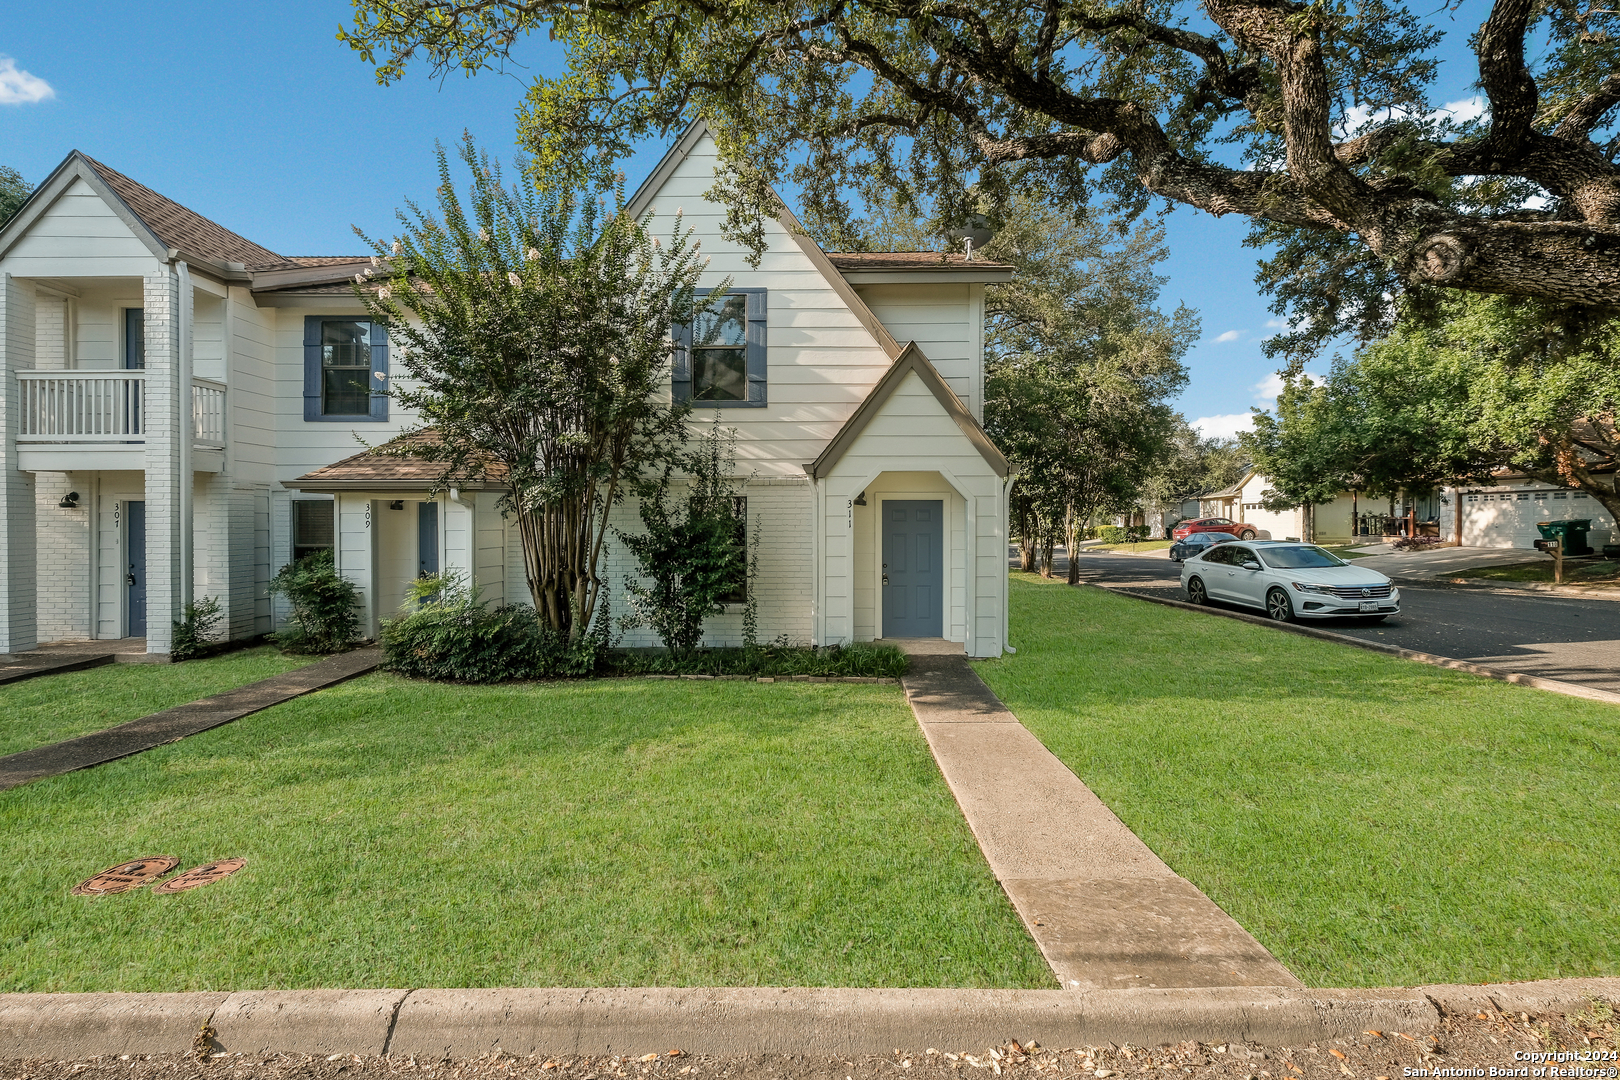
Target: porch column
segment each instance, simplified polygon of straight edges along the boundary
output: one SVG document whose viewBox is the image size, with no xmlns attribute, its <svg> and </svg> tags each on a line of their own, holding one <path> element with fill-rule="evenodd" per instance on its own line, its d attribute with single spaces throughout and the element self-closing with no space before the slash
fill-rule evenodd
<svg viewBox="0 0 1620 1080">
<path fill-rule="evenodd" d="M 143 416 L 145 432 L 144 480 L 147 580 L 147 653 L 166 654 L 172 650 L 172 622 L 180 616 L 187 598 L 182 560 L 185 544 L 182 500 L 189 505 L 189 491 L 183 491 L 181 461 L 182 419 L 189 429 L 189 384 L 182 389 L 180 378 L 181 277 L 174 267 L 166 267 L 162 272 L 144 279 L 144 303 L 146 372 Z"/>
<path fill-rule="evenodd" d="M 0 653 L 24 652 L 37 646 L 36 601 L 36 531 L 33 476 L 19 470 L 16 439 L 21 419 L 19 384 L 13 372 L 35 367 L 35 297 L 33 285 L 0 274 Z"/>
</svg>

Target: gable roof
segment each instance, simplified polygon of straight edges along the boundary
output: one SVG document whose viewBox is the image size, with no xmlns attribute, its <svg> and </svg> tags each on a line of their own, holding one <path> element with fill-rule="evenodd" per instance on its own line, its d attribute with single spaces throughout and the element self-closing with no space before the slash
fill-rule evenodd
<svg viewBox="0 0 1620 1080">
<path fill-rule="evenodd" d="M 915 342 L 909 342 L 887 371 L 815 461 L 803 467 L 813 480 L 828 475 L 880 411 L 908 374 L 916 373 L 969 441 L 1000 478 L 1006 478 L 1014 471 L 1006 458 Z"/>
<path fill-rule="evenodd" d="M 74 150 L 74 155 L 82 158 L 137 217 L 170 248 L 212 262 L 225 264 L 238 263 L 249 269 L 288 263 L 285 258 L 201 215 L 93 159 Z"/>
<path fill-rule="evenodd" d="M 902 347 L 830 260 L 826 252 L 814 241 L 773 188 L 772 194 L 780 208 L 777 219 L 803 253 L 863 326 L 892 360 L 901 356 Z M 658 192 L 708 133 L 707 123 L 700 118 L 690 124 L 631 197 L 626 208 L 636 218 L 644 214 Z"/>
</svg>

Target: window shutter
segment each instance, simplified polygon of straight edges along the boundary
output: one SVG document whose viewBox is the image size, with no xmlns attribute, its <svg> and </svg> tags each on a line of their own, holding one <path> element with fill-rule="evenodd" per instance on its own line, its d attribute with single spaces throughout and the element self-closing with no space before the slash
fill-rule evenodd
<svg viewBox="0 0 1620 1080">
<path fill-rule="evenodd" d="M 748 405 L 762 407 L 767 403 L 767 290 L 763 288 L 746 289 L 747 313 L 746 352 L 746 365 L 748 384 Z"/>
<path fill-rule="evenodd" d="M 387 380 L 389 375 L 387 329 L 385 324 L 374 321 L 370 323 L 371 382 L 370 416 L 373 421 L 387 421 L 389 414 L 389 398 L 386 392 L 388 388 Z"/>
<path fill-rule="evenodd" d="M 675 324 L 672 329 L 674 344 L 672 359 L 672 401 L 677 403 L 690 402 L 692 398 L 693 387 L 691 358 L 692 326 L 688 324 Z"/>
<path fill-rule="evenodd" d="M 321 348 L 321 317 L 308 315 L 305 320 L 304 349 L 304 420 L 315 421 L 322 419 Z"/>
</svg>

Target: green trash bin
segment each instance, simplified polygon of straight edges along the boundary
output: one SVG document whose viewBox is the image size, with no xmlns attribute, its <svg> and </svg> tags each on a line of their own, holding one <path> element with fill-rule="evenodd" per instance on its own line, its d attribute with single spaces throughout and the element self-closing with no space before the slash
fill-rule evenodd
<svg viewBox="0 0 1620 1080">
<path fill-rule="evenodd" d="M 1591 524 L 1591 519 L 1573 519 L 1537 523 L 1537 528 L 1545 540 L 1559 540 L 1564 557 L 1578 557 L 1592 554 L 1592 550 L 1586 541 Z"/>
</svg>

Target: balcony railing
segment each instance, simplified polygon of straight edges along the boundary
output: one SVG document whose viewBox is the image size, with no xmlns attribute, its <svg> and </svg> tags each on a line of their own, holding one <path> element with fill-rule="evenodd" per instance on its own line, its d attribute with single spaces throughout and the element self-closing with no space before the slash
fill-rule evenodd
<svg viewBox="0 0 1620 1080">
<path fill-rule="evenodd" d="M 148 373 L 140 370 L 89 372 L 28 370 L 17 372 L 20 390 L 21 420 L 18 443 L 91 443 L 114 444 L 145 443 L 147 428 L 145 389 Z M 192 423 L 194 446 L 224 448 L 225 385 L 208 379 L 193 378 L 191 392 Z"/>
</svg>

